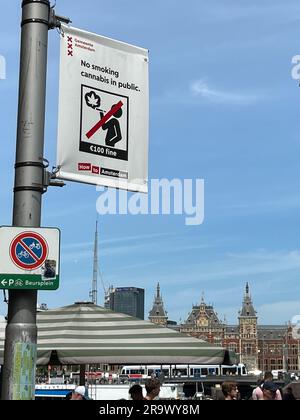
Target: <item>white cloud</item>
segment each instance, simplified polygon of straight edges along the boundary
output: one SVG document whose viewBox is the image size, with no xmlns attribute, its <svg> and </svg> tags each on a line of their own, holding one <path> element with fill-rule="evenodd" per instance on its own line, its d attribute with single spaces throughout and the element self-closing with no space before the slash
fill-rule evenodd
<svg viewBox="0 0 300 420">
<path fill-rule="evenodd" d="M 261 274 L 276 273 L 288 271 L 300 268 L 300 250 L 270 252 L 266 250 L 257 250 L 257 251 L 246 253 L 228 253 L 223 261 L 220 261 L 213 266 L 219 268 L 215 271 L 208 273 L 211 277 L 224 278 L 234 276 L 243 277 L 253 275 L 257 276 Z"/>
<path fill-rule="evenodd" d="M 283 274 L 289 272 L 293 274 L 293 270 L 300 270 L 300 250 L 270 252 L 266 250 L 257 250 L 250 253 L 227 253 L 221 257 L 202 261 L 196 263 L 180 264 L 179 261 L 174 270 L 170 268 L 167 272 L 160 273 L 159 277 L 161 281 L 165 281 L 169 284 L 176 285 L 184 278 L 187 289 L 189 285 L 193 289 L 197 284 L 201 284 L 202 290 L 211 290 L 211 284 L 215 287 L 221 285 L 217 282 L 229 281 L 232 286 L 239 284 L 240 280 L 246 282 L 251 277 L 257 286 L 259 285 L 263 276 L 265 287 L 268 283 L 266 276 L 273 282 L 281 283 Z"/>
<path fill-rule="evenodd" d="M 294 316 L 300 314 L 300 300 L 296 301 L 281 301 L 269 304 L 265 304 L 257 307 L 257 310 L 259 318 L 259 323 L 270 324 L 282 324 L 285 322 L 291 321 Z"/>
<path fill-rule="evenodd" d="M 147 255 L 154 255 L 171 254 L 187 252 L 195 250 L 202 250 L 212 248 L 217 245 L 216 243 L 210 244 L 205 242 L 200 244 L 195 244 L 174 243 L 175 233 L 162 233 L 160 234 L 148 234 L 133 236 L 106 239 L 99 241 L 99 253 L 100 257 L 104 257 L 120 255 L 120 256 L 128 254 L 132 255 L 133 251 L 137 255 L 142 255 L 143 258 L 146 252 Z M 92 258 L 93 252 L 93 242 L 83 242 L 63 246 L 62 251 L 62 258 L 64 262 L 72 262 L 77 263 L 82 260 Z M 180 238 L 177 234 L 177 240 Z M 163 246 L 160 248 L 157 246 L 159 245 Z"/>
<path fill-rule="evenodd" d="M 77 204 L 75 205 L 70 205 L 64 208 L 62 208 L 56 205 L 56 206 L 51 208 L 50 206 L 45 208 L 45 211 L 43 217 L 47 219 L 45 220 L 49 220 L 53 219 L 58 220 L 62 218 L 77 214 L 81 216 L 94 206 L 94 203 L 88 203 L 90 204 L 81 205 L 81 206 Z"/>
<path fill-rule="evenodd" d="M 281 2 L 275 5 L 273 1 L 268 4 L 262 4 L 259 2 L 251 4 L 247 4 L 239 5 L 234 4 L 234 7 L 230 7 L 226 0 L 224 5 L 220 7 L 210 7 L 209 5 L 206 11 L 207 13 L 206 18 L 216 21 L 229 21 L 245 19 L 251 20 L 261 18 L 265 19 L 267 15 L 269 19 L 280 19 L 281 22 L 287 19 L 291 19 L 291 8 L 293 11 L 294 16 L 300 13 L 300 8 L 297 2 L 291 4 L 287 7 L 285 3 Z"/>
<path fill-rule="evenodd" d="M 131 236 L 116 237 L 107 239 L 99 239 L 99 243 L 101 247 L 104 245 L 116 243 L 122 243 L 134 241 L 134 242 L 138 242 L 144 239 L 153 239 L 162 237 L 166 237 L 175 235 L 175 233 L 167 232 L 166 233 L 146 234 Z M 78 249 L 82 250 L 84 248 L 88 248 L 92 249 L 94 242 L 90 241 L 89 242 L 73 243 L 71 243 L 64 245 L 64 250 L 69 250 Z"/>
<path fill-rule="evenodd" d="M 233 265 L 239 267 L 238 270 L 243 272 L 247 274 L 258 274 L 278 272 L 287 271 L 296 269 L 300 268 L 300 250 L 282 251 L 270 252 L 262 249 L 254 252 L 244 253 L 228 253 L 228 257 L 232 260 Z"/>
<path fill-rule="evenodd" d="M 289 196 L 282 196 L 276 200 L 275 199 L 266 201 L 257 201 L 253 200 L 252 202 L 243 203 L 239 204 L 234 204 L 223 206 L 224 209 L 229 210 L 239 211 L 245 216 L 255 214 L 259 214 L 274 213 L 280 211 L 288 211 L 296 209 L 299 209 L 300 205 L 300 197 L 297 195 L 293 195 Z"/>
<path fill-rule="evenodd" d="M 274 324 L 283 325 L 291 320 L 295 316 L 300 315 L 300 300 L 296 300 L 276 301 L 271 303 L 257 304 L 257 287 L 251 289 L 254 293 L 253 299 L 254 307 L 257 312 L 258 320 L 259 325 Z M 242 307 L 243 295 L 244 291 L 242 287 L 230 288 L 228 290 L 224 288 L 210 290 L 205 296 L 205 302 L 208 304 L 213 304 L 214 308 L 220 319 L 225 317 L 229 324 L 238 324 L 238 314 Z M 180 318 L 183 320 L 187 319 L 188 315 L 191 311 L 193 305 L 201 303 L 201 287 L 196 294 L 195 289 L 189 288 L 170 294 L 165 294 L 164 302 L 170 318 L 177 320 Z M 162 291 L 164 291 L 163 283 L 162 285 Z M 264 300 L 268 299 L 266 294 Z M 229 302 L 230 306 L 225 304 Z"/>
<path fill-rule="evenodd" d="M 288 293 L 283 297 L 282 285 L 289 281 L 290 290 L 295 294 L 299 294 L 298 279 L 297 273 L 300 267 L 300 250 L 271 252 L 264 250 L 257 250 L 250 253 L 228 253 L 217 261 L 177 266 L 175 270 L 171 270 L 167 273 L 156 275 L 161 284 L 162 291 L 165 295 L 165 306 L 169 313 L 170 318 L 178 320 L 179 316 L 185 320 L 193 305 L 201 301 L 202 290 L 205 292 L 205 301 L 213 304 L 220 316 L 226 315 L 227 321 L 232 324 L 237 322 L 238 312 L 241 308 L 246 281 L 250 281 L 250 290 L 253 297 L 254 305 L 258 312 L 260 323 L 277 323 L 281 324 L 296 314 L 300 312 L 300 308 L 296 311 L 297 305 L 287 306 L 280 312 L 276 312 L 276 318 L 272 321 L 268 304 L 265 310 L 261 303 L 278 301 L 283 298 L 288 299 Z M 153 284 L 153 272 L 148 280 L 148 284 Z M 178 287 L 184 277 L 184 288 Z M 143 280 L 147 284 L 147 275 Z M 169 288 L 168 293 L 164 293 L 167 289 L 166 284 Z"/>
<path fill-rule="evenodd" d="M 173 236 L 176 234 L 171 232 L 167 232 L 165 233 L 143 234 L 142 235 L 128 236 L 114 238 L 106 239 L 105 239 L 101 242 L 104 244 L 132 241 L 137 242 L 144 239 L 154 239 L 156 238 Z"/>
<path fill-rule="evenodd" d="M 225 104 L 234 105 L 251 105 L 257 102 L 263 98 L 259 95 L 247 93 L 242 93 L 228 92 L 214 89 L 208 86 L 208 84 L 202 80 L 199 80 L 192 83 L 190 88 L 193 95 L 197 97 L 201 98 L 213 103 Z"/>
</svg>

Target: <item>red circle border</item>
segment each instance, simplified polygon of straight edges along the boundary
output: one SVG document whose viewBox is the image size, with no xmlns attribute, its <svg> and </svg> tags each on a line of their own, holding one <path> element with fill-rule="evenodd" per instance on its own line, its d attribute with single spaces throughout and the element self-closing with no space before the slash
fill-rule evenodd
<svg viewBox="0 0 300 420">
<path fill-rule="evenodd" d="M 19 268 L 24 269 L 28 271 L 32 271 L 41 267 L 45 261 L 48 255 L 48 245 L 46 240 L 40 234 L 33 232 L 25 232 L 16 236 L 12 242 L 10 246 L 10 256 L 14 264 Z M 40 242 L 43 248 L 43 252 L 41 258 L 35 263 L 30 265 L 20 262 L 17 258 L 13 253 L 17 245 L 20 241 L 28 236 L 32 237 Z"/>
</svg>

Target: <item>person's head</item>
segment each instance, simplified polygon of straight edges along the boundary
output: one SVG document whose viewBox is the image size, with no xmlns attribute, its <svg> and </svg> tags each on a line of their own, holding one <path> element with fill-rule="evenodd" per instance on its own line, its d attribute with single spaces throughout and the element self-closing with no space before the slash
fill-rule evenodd
<svg viewBox="0 0 300 420">
<path fill-rule="evenodd" d="M 73 400 L 85 400 L 85 393 L 86 391 L 84 386 L 77 386 L 74 390 L 70 399 Z"/>
<path fill-rule="evenodd" d="M 258 387 L 259 387 L 263 384 L 264 380 L 260 378 L 261 379 L 258 379 L 256 384 L 257 386 Z"/>
<path fill-rule="evenodd" d="M 145 385 L 145 386 L 147 393 L 147 398 L 149 399 L 153 399 L 159 395 L 160 389 L 160 382 L 158 378 L 152 378 L 148 379 Z"/>
<path fill-rule="evenodd" d="M 144 399 L 143 394 L 143 390 L 141 386 L 137 384 L 135 384 L 130 388 L 129 393 L 131 397 L 132 400 L 142 400 Z"/>
<path fill-rule="evenodd" d="M 66 400 L 71 400 L 73 392 L 71 391 L 67 393 L 65 397 Z"/>
<path fill-rule="evenodd" d="M 265 382 L 270 381 L 274 380 L 273 379 L 273 375 L 272 372 L 268 371 L 266 372 L 265 372 L 264 376 L 264 380 Z"/>
<path fill-rule="evenodd" d="M 238 390 L 236 382 L 231 382 L 227 381 L 222 383 L 222 391 L 226 400 L 237 400 Z"/>
<path fill-rule="evenodd" d="M 123 114 L 123 112 L 121 108 L 120 109 L 116 111 L 113 115 L 115 118 L 120 118 Z M 113 109 L 116 105 L 117 104 L 113 105 L 111 109 Z"/>
<path fill-rule="evenodd" d="M 270 381 L 266 381 L 263 385 L 262 389 L 263 393 L 263 399 L 266 400 L 275 400 L 276 396 L 276 391 L 277 393 L 278 388 L 274 382 Z"/>
<path fill-rule="evenodd" d="M 283 399 L 286 400 L 296 400 L 295 395 L 294 397 L 293 391 L 291 386 L 288 386 L 288 387 L 284 389 Z"/>
</svg>

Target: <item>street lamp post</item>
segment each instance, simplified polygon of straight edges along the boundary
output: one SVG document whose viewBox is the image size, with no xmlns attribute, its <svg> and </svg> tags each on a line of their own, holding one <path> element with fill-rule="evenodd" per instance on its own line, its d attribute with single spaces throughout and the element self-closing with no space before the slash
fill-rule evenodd
<svg viewBox="0 0 300 420">
<path fill-rule="evenodd" d="M 298 339 L 297 342 L 297 367 L 298 372 L 300 372 L 300 339 Z"/>
<path fill-rule="evenodd" d="M 22 0 L 22 7 L 20 75 L 18 121 L 13 216 L 13 226 L 32 227 L 41 227 L 41 215 L 42 195 L 44 191 L 44 135 L 46 84 L 47 54 L 48 36 L 50 13 L 50 0 L 38 0 L 30 1 Z M 37 290 L 10 290 L 9 295 L 8 320 L 6 330 L 6 336 L 4 360 L 2 392 L 2 400 L 22 399 L 34 400 L 34 395 L 37 331 L 36 320 Z M 22 361 L 26 358 L 30 361 L 22 366 Z M 21 376 L 23 381 L 20 386 Z"/>
<path fill-rule="evenodd" d="M 41 224 L 42 195 L 48 185 L 60 185 L 55 183 L 46 183 L 44 152 L 44 136 L 46 93 L 47 56 L 48 42 L 48 30 L 59 26 L 59 19 L 64 19 L 55 15 L 49 0 L 22 0 L 21 44 L 19 88 L 18 124 L 17 133 L 13 214 L 13 226 L 18 227 L 39 228 Z M 9 290 L 8 317 L 6 331 L 3 372 L 2 395 L 2 400 L 33 400 L 35 393 L 35 367 L 37 355 L 37 327 L 36 322 L 37 290 Z"/>
<path fill-rule="evenodd" d="M 284 339 L 283 346 L 283 370 L 287 372 L 288 370 L 288 336 L 288 330 L 287 328 L 285 336 L 282 338 Z"/>
<path fill-rule="evenodd" d="M 264 374 L 265 370 L 265 337 L 267 336 L 263 335 L 262 338 L 262 371 Z"/>
</svg>

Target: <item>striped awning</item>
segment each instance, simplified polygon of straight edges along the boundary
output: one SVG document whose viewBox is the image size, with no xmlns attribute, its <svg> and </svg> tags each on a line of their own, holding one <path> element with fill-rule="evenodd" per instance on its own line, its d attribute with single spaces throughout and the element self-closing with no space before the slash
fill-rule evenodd
<svg viewBox="0 0 300 420">
<path fill-rule="evenodd" d="M 38 365 L 48 364 L 54 350 L 61 364 L 90 364 L 97 363 L 120 364 L 182 363 L 189 364 L 213 364 L 232 363 L 236 362 L 225 348 L 217 347 L 198 339 L 180 333 L 168 328 L 157 326 L 147 321 L 143 321 L 130 316 L 114 312 L 92 304 L 77 304 L 39 313 L 37 317 L 38 331 Z M 3 356 L 4 328 L 0 333 L 0 363 Z"/>
</svg>

